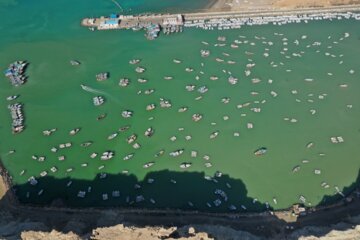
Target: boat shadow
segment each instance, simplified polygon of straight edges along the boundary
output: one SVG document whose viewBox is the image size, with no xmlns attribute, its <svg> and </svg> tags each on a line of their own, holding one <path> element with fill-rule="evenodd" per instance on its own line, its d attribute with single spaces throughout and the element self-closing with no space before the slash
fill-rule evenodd
<svg viewBox="0 0 360 240">
<path fill-rule="evenodd" d="M 355 182 L 343 190 L 344 194 L 352 197 L 352 201 L 340 196 L 325 196 L 322 201 L 323 205 L 314 207 L 318 211 L 299 216 L 294 222 L 287 222 L 277 214 L 266 210 L 265 204 L 260 202 L 253 204 L 253 198 L 249 197 L 245 184 L 240 179 L 234 179 L 227 175 L 216 178 L 217 183 L 212 180 L 205 180 L 204 173 L 192 172 L 176 172 L 166 170 L 148 173 L 144 179 L 140 181 L 133 175 L 118 174 L 114 175 L 109 174 L 104 180 L 98 177 L 92 180 L 73 179 L 70 177 L 59 179 L 48 176 L 39 179 L 38 183 L 35 187 L 27 183 L 13 186 L 0 200 L 0 210 L 9 211 L 17 221 L 24 219 L 42 224 L 44 231 L 56 230 L 64 233 L 73 232 L 83 235 L 98 227 L 108 227 L 124 223 L 128 226 L 146 227 L 150 226 L 154 227 L 163 226 L 168 227 L 175 226 L 180 227 L 190 225 L 211 225 L 226 226 L 236 230 L 246 231 L 261 237 L 269 237 L 290 236 L 286 239 L 297 239 L 296 236 L 324 236 L 333 229 L 342 230 L 351 229 L 351 224 L 341 224 L 325 228 L 321 231 L 308 231 L 296 230 L 308 226 L 328 226 L 343 221 L 348 221 L 349 217 L 360 214 L 360 201 L 354 196 L 360 181 L 360 172 Z M 216 188 L 225 191 L 229 200 L 225 201 L 224 197 L 215 194 Z M 79 191 L 85 191 L 87 195 L 83 198 L 77 197 Z M 218 207 L 213 206 L 216 199 L 222 200 L 222 204 Z M 117 190 L 121 193 L 119 197 L 113 197 L 112 192 Z M 228 206 L 232 204 L 238 208 L 234 211 L 229 211 Z M 136 197 L 142 195 L 145 201 L 136 202 Z M 33 228 L 27 226 L 26 230 L 39 230 L 37 226 Z M 108 199 L 103 201 L 102 194 L 108 194 Z M 153 183 L 148 183 L 149 179 L 154 179 Z M 154 199 L 156 203 L 151 203 L 150 198 Z M 211 204 L 211 208 L 207 207 L 207 202 Z M 246 206 L 246 211 L 240 206 L 242 205 Z M 44 193 L 38 195 L 42 188 Z M 193 207 L 189 205 L 188 201 L 193 203 Z M 73 182 L 68 188 L 69 181 Z M 27 199 L 27 191 L 30 195 Z M 90 193 L 87 188 L 91 187 Z"/>
</svg>

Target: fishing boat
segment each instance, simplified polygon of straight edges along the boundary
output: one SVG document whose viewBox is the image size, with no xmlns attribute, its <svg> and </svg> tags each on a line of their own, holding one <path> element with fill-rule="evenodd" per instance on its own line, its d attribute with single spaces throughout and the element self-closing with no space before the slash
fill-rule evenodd
<svg viewBox="0 0 360 240">
<path fill-rule="evenodd" d="M 180 168 L 184 169 L 188 168 L 193 164 L 185 162 L 180 164 Z"/>
<path fill-rule="evenodd" d="M 155 104 L 150 104 L 146 106 L 146 110 L 149 111 L 153 110 L 157 107 L 156 106 Z"/>
<path fill-rule="evenodd" d="M 73 66 L 77 66 L 81 64 L 79 61 L 75 60 L 70 60 L 70 64 Z"/>
<path fill-rule="evenodd" d="M 153 40 L 157 38 L 161 29 L 160 30 L 160 25 L 158 24 L 150 24 L 145 28 L 146 32 L 145 37 L 149 40 Z"/>
<path fill-rule="evenodd" d="M 126 87 L 130 84 L 130 80 L 126 78 L 123 78 L 119 80 L 119 86 L 124 87 Z"/>
<path fill-rule="evenodd" d="M 137 135 L 135 134 L 133 134 L 126 139 L 126 140 L 128 144 L 130 144 L 134 142 L 137 138 Z"/>
<path fill-rule="evenodd" d="M 107 72 L 102 72 L 97 74 L 96 75 L 96 80 L 99 81 L 103 81 L 108 79 L 109 77 L 109 73 Z"/>
<path fill-rule="evenodd" d="M 178 109 L 179 110 L 177 111 L 181 113 L 187 111 L 188 108 L 186 107 L 182 107 Z"/>
<path fill-rule="evenodd" d="M 133 59 L 129 61 L 129 65 L 130 64 L 134 65 L 140 63 L 141 60 L 139 59 Z"/>
<path fill-rule="evenodd" d="M 73 135 L 72 136 L 77 134 L 80 130 L 80 128 L 74 128 L 76 129 L 72 129 L 69 133 L 69 135 Z"/>
<path fill-rule="evenodd" d="M 94 106 L 101 106 L 103 103 L 104 105 L 105 99 L 101 96 L 96 96 L 93 98 L 93 102 Z"/>
<path fill-rule="evenodd" d="M 150 137 L 154 134 L 154 129 L 150 127 L 150 128 L 147 129 L 144 134 L 145 136 Z"/>
<path fill-rule="evenodd" d="M 143 165 L 144 168 L 148 168 L 154 165 L 154 162 L 149 162 Z"/>
<path fill-rule="evenodd" d="M 202 115 L 200 114 L 193 114 L 192 116 L 192 120 L 196 122 L 200 121 L 202 119 Z"/>
<path fill-rule="evenodd" d="M 100 158 L 105 161 L 105 160 L 109 160 L 114 157 L 115 153 L 112 151 L 107 151 L 103 152 L 101 157 Z"/>
<path fill-rule="evenodd" d="M 260 148 L 255 151 L 254 152 L 255 155 L 258 156 L 264 155 L 267 151 L 267 148 L 263 147 Z"/>
<path fill-rule="evenodd" d="M 115 138 L 118 134 L 119 133 L 113 133 L 106 138 L 109 140 L 111 140 Z"/>
<path fill-rule="evenodd" d="M 165 152 L 165 150 L 161 150 L 155 154 L 155 157 L 159 157 L 163 155 Z"/>
<path fill-rule="evenodd" d="M 219 133 L 219 131 L 217 131 L 213 132 L 210 136 L 210 139 L 213 139 L 217 137 Z"/>
<path fill-rule="evenodd" d="M 99 121 L 103 119 L 108 115 L 104 113 L 104 114 L 99 115 L 97 118 L 98 122 Z"/>
<path fill-rule="evenodd" d="M 17 99 L 19 95 L 11 95 L 13 96 L 9 96 L 5 99 L 8 101 L 11 101 Z"/>
<path fill-rule="evenodd" d="M 313 142 L 309 142 L 306 146 L 306 148 L 310 148 L 314 146 L 314 143 Z"/>
<path fill-rule="evenodd" d="M 184 151 L 183 149 L 180 149 L 176 150 L 172 152 L 169 153 L 169 155 L 173 157 L 177 157 L 181 155 Z"/>
<path fill-rule="evenodd" d="M 86 147 L 90 146 L 93 142 L 92 141 L 88 141 L 88 142 L 81 143 L 80 146 L 85 147 Z"/>
<path fill-rule="evenodd" d="M 210 51 L 208 50 L 200 50 L 200 53 L 202 57 L 208 57 L 210 55 Z"/>
<path fill-rule="evenodd" d="M 119 127 L 119 132 L 123 132 L 129 129 L 131 127 L 129 126 L 124 126 L 120 128 Z"/>
<path fill-rule="evenodd" d="M 133 153 L 131 154 L 126 155 L 126 156 L 122 159 L 126 161 L 131 159 L 134 155 Z"/>
<path fill-rule="evenodd" d="M 124 111 L 123 111 L 121 115 L 123 116 L 121 117 L 128 118 L 132 117 L 133 113 L 132 111 L 126 110 Z"/>
<path fill-rule="evenodd" d="M 293 173 L 298 172 L 300 170 L 300 166 L 298 165 L 296 166 L 292 169 L 292 171 Z"/>
</svg>

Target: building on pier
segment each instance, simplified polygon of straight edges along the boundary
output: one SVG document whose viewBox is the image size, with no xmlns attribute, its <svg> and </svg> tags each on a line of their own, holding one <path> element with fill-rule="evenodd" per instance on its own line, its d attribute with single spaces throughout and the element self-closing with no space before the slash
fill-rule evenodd
<svg viewBox="0 0 360 240">
<path fill-rule="evenodd" d="M 106 19 L 102 21 L 101 21 L 98 27 L 98 29 L 117 29 L 119 26 L 120 20 L 116 19 Z"/>
<path fill-rule="evenodd" d="M 162 23 L 163 26 L 171 25 L 180 26 L 178 25 L 182 26 L 184 22 L 183 20 L 183 16 L 180 14 L 179 14 L 175 16 L 164 17 Z"/>
</svg>

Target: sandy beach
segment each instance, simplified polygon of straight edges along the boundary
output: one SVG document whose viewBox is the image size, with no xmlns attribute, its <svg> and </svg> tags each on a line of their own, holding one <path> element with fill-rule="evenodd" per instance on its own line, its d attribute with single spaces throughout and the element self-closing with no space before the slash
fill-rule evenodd
<svg viewBox="0 0 360 240">
<path fill-rule="evenodd" d="M 288 10 L 302 8 L 321 7 L 325 7 L 345 5 L 356 4 L 360 4 L 360 0 L 300 0 L 218 0 L 208 5 L 210 11 L 237 11 L 241 10 L 246 11 L 274 10 Z"/>
</svg>

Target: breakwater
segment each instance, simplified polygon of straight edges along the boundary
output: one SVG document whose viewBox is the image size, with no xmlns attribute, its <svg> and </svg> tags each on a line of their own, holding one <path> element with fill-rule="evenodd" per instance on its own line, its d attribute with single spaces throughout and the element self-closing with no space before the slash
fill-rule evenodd
<svg viewBox="0 0 360 240">
<path fill-rule="evenodd" d="M 113 14 L 109 17 L 91 18 L 84 18 L 81 22 L 82 26 L 88 27 L 92 30 L 130 29 L 139 30 L 151 24 L 155 24 L 164 29 L 178 29 L 175 27 L 195 27 L 209 30 L 216 29 L 220 30 L 227 29 L 239 28 L 243 25 L 260 25 L 272 23 L 281 25 L 288 23 L 300 23 L 298 22 L 313 20 L 353 18 L 360 21 L 360 14 L 355 12 L 360 12 L 360 5 L 345 5 L 343 6 L 320 8 L 307 8 L 291 10 L 257 11 L 246 12 L 242 11 L 205 12 L 180 14 L 162 14 L 140 15 L 119 15 Z"/>
</svg>

